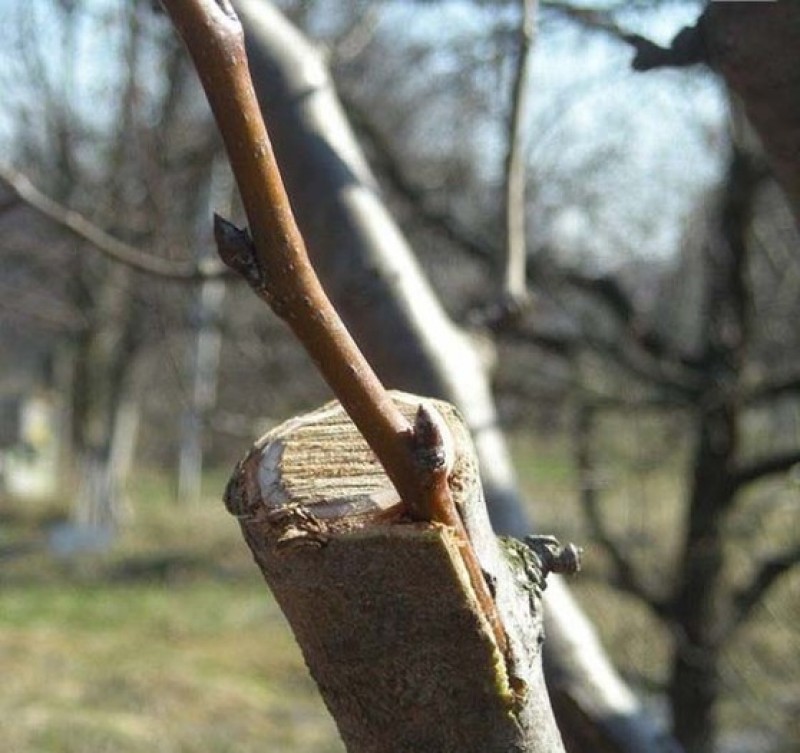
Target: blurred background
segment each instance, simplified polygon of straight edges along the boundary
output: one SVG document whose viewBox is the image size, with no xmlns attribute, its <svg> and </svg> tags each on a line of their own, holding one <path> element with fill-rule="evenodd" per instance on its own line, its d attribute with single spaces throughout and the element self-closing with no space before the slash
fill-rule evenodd
<svg viewBox="0 0 800 753">
<path fill-rule="evenodd" d="M 524 2 L 287 0 L 278 4 L 325 56 L 349 118 L 393 211 L 450 316 L 470 333 L 490 368 L 500 415 L 537 528 L 585 546 L 585 572 L 571 584 L 623 676 L 666 724 L 678 704 L 687 633 L 705 636 L 700 664 L 715 680 L 716 751 L 799 751 L 800 560 L 800 412 L 800 262 L 797 227 L 752 135 L 719 79 L 704 67 L 633 73 L 627 31 L 666 44 L 703 9 L 700 2 L 543 2 L 533 38 L 525 35 Z M 224 152 L 189 61 L 163 13 L 139 0 L 4 0 L 0 42 L 0 670 L 0 730 L 7 751 L 342 751 L 292 639 L 220 498 L 234 463 L 264 430 L 331 397 L 286 329 L 243 284 L 224 276 L 183 274 L 189 268 L 213 269 L 212 212 L 240 215 Z M 507 219 L 510 165 L 522 164 L 524 285 L 509 272 Z M 685 551 L 698 537 L 714 546 L 705 580 L 687 573 Z M 165 262 L 146 273 L 123 261 L 138 252 Z"/>
</svg>

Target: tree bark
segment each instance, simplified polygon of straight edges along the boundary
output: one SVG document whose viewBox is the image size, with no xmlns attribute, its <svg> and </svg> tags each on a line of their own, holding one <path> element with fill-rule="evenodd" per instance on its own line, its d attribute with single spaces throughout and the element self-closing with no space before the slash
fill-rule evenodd
<svg viewBox="0 0 800 753">
<path fill-rule="evenodd" d="M 731 595 L 725 591 L 724 519 L 735 500 L 737 490 L 736 475 L 741 406 L 737 397 L 750 330 L 751 303 L 748 282 L 748 237 L 756 193 L 763 177 L 756 160 L 735 144 L 731 153 L 727 177 L 720 196 L 716 230 L 705 246 L 704 356 L 706 391 L 696 410 L 696 434 L 691 484 L 676 592 L 670 610 L 677 632 L 669 689 L 674 733 L 688 753 L 710 753 L 715 747 L 717 732 L 716 712 L 721 691 L 719 665 L 724 623 L 723 606 L 728 606 Z"/>
<path fill-rule="evenodd" d="M 800 93 L 800 4 L 793 0 L 777 0 L 773 2 L 734 3 L 730 2 L 710 2 L 702 17 L 702 31 L 710 64 L 722 75 L 730 88 L 741 100 L 748 116 L 760 137 L 776 177 L 783 187 L 796 218 L 800 223 Z"/>
<path fill-rule="evenodd" d="M 252 0 L 236 0 L 235 4 L 246 33 L 250 66 L 285 184 L 310 255 L 328 293 L 357 342 L 386 385 L 445 399 L 460 410 L 472 434 L 481 468 L 483 486 L 495 530 L 520 537 L 531 532 L 483 367 L 468 339 L 449 320 L 421 272 L 408 245 L 383 204 L 377 186 L 349 128 L 319 55 L 272 6 Z M 559 578 L 555 578 L 546 592 L 548 645 L 547 663 L 563 696 L 578 706 L 613 750 L 635 752 L 670 750 L 671 744 L 645 715 L 611 665 L 592 628 Z M 576 737 L 591 746 L 593 738 L 582 737 L 576 728 Z"/>
<path fill-rule="evenodd" d="M 338 402 L 286 423 L 262 438 L 238 467 L 226 494 L 226 505 L 239 520 L 254 557 L 289 621 L 308 665 L 350 753 L 388 753 L 392 751 L 459 751 L 465 753 L 560 753 L 563 749 L 544 685 L 540 649 L 542 641 L 541 571 L 527 571 L 518 557 L 521 545 L 502 544 L 491 532 L 468 430 L 452 408 L 442 402 L 430 407 L 442 417 L 454 459 L 448 481 L 494 595 L 505 630 L 508 646 L 502 651 L 473 591 L 457 531 L 437 523 L 413 521 L 373 454 Z M 402 411 L 411 419 L 422 399 L 399 393 L 393 397 Z"/>
<path fill-rule="evenodd" d="M 689 502 L 687 526 L 680 567 L 680 580 L 672 611 L 678 630 L 669 686 L 669 695 L 673 716 L 674 733 L 688 753 L 707 753 L 713 749 L 717 734 L 716 711 L 721 690 L 719 673 L 721 614 L 721 592 L 724 563 L 722 516 L 730 506 L 734 492 L 730 471 L 733 465 L 736 434 L 736 415 L 728 407 L 711 409 L 700 416 L 692 486 Z"/>
</svg>

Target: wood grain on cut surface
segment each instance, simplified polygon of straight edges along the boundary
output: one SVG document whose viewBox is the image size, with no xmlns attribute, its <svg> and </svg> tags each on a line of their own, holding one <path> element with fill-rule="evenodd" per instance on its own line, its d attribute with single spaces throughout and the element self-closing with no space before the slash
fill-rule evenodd
<svg viewBox="0 0 800 753">
<path fill-rule="evenodd" d="M 287 422 L 274 430 L 261 440 L 262 454 L 259 470 L 261 493 L 266 505 L 270 507 L 300 506 L 320 521 L 342 524 L 355 525 L 358 517 L 378 518 L 398 516 L 402 513 L 401 501 L 381 465 L 340 404 L 331 403 L 314 412 Z M 401 393 L 394 393 L 395 400 L 402 413 L 412 419 L 421 399 Z"/>
<path fill-rule="evenodd" d="M 338 508 L 342 500 L 368 507 L 373 496 L 399 506 L 399 500 L 375 455 L 341 409 L 329 409 L 316 415 L 316 420 L 307 423 L 299 421 L 289 437 L 278 439 L 281 451 L 274 450 L 272 456 L 279 456 L 279 468 L 274 468 L 275 478 L 279 479 L 288 500 L 313 506 L 317 515 L 328 518 L 328 507 Z M 264 471 L 269 473 L 270 453 L 267 449 L 264 460 Z"/>
</svg>

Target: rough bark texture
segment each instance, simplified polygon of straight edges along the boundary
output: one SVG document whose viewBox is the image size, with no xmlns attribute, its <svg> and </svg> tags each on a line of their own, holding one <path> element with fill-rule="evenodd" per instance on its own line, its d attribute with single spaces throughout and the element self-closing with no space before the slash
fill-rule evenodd
<svg viewBox="0 0 800 753">
<path fill-rule="evenodd" d="M 800 223 L 800 4 L 795 0 L 778 0 L 774 2 L 711 2 L 703 15 L 702 28 L 710 64 L 722 75 L 729 86 L 741 100 L 749 118 L 760 136 L 775 174 L 787 195 L 796 217 Z"/>
<path fill-rule="evenodd" d="M 247 542 L 292 627 L 308 665 L 350 751 L 376 753 L 399 751 L 563 752 L 544 685 L 540 651 L 542 636 L 540 580 L 522 567 L 514 547 L 499 543 L 490 527 L 469 434 L 457 414 L 445 403 L 434 406 L 448 426 L 455 460 L 448 480 L 488 580 L 492 585 L 508 639 L 507 654 L 501 653 L 473 592 L 456 530 L 443 525 L 411 521 L 380 465 L 338 403 L 284 424 L 260 440 L 236 471 L 225 498 L 229 509 L 239 519 Z M 397 393 L 395 400 L 412 417 L 421 399 Z"/>
<path fill-rule="evenodd" d="M 251 69 L 259 98 L 268 114 L 268 128 L 290 199 L 315 267 L 327 291 L 359 345 L 386 385 L 445 399 L 458 408 L 471 431 L 481 469 L 483 486 L 495 530 L 521 537 L 532 528 L 524 510 L 505 441 L 500 430 L 486 375 L 468 339 L 450 322 L 420 270 L 409 247 L 382 202 L 375 181 L 355 141 L 319 55 L 271 5 L 251 0 L 234 0 L 245 30 Z M 551 675 L 562 689 L 618 752 L 668 751 L 671 747 L 612 668 L 593 628 L 559 578 L 554 578 L 546 593 L 547 664 Z M 576 735 L 585 747 L 593 743 L 576 729 Z"/>
</svg>

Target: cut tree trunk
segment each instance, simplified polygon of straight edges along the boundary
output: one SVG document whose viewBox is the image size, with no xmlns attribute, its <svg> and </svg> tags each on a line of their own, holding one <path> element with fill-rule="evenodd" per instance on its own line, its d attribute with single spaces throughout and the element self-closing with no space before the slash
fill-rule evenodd
<svg viewBox="0 0 800 753">
<path fill-rule="evenodd" d="M 400 499 L 368 446 L 337 402 L 281 425 L 259 441 L 238 467 L 225 495 L 228 508 L 239 520 L 249 547 L 290 623 L 308 665 L 350 753 L 390 753 L 394 751 L 456 751 L 460 753 L 563 752 L 544 684 L 541 662 L 542 625 L 540 596 L 544 577 L 534 561 L 519 555 L 522 545 L 497 540 L 490 527 L 469 432 L 454 410 L 444 403 L 433 404 L 449 430 L 454 462 L 448 481 L 485 575 L 491 586 L 507 639 L 506 653 L 501 650 L 475 596 L 461 553 L 462 545 L 456 530 L 440 524 L 409 521 Z M 393 399 L 411 420 L 422 399 L 396 392 Z"/>
</svg>

